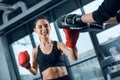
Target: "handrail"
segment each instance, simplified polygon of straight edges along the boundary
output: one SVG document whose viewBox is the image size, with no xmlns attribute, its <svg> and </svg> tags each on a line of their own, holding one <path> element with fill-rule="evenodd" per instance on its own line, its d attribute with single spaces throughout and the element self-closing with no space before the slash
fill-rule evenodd
<svg viewBox="0 0 120 80">
<path fill-rule="evenodd" d="M 6 9 L 3 13 L 3 17 L 2 15 L 3 20 L 3 24 L 4 23 L 8 22 L 8 18 L 9 14 L 13 12 L 13 10 L 16 10 L 16 9 L 21 8 L 22 12 L 26 11 L 27 9 L 27 8 L 24 2 L 22 1 L 20 1 L 18 2 L 11 6 L 10 5 L 7 11 Z M 11 9 L 12 9 L 12 10 L 8 10 Z"/>
</svg>

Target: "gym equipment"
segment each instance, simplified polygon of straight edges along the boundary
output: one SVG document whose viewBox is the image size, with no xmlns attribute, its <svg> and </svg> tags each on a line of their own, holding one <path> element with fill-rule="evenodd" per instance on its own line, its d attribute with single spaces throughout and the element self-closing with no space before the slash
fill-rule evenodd
<svg viewBox="0 0 120 80">
<path fill-rule="evenodd" d="M 30 57 L 27 51 L 23 51 L 19 53 L 18 57 L 18 61 L 19 65 L 28 69 L 31 67 L 30 62 Z"/>
<path fill-rule="evenodd" d="M 81 32 L 94 31 L 100 31 L 105 29 L 105 26 L 103 24 L 93 23 L 85 23 L 81 21 L 81 16 L 83 15 L 71 14 L 69 15 L 64 15 L 60 17 L 55 21 L 59 28 L 63 29 L 67 28 L 65 29 L 79 30 Z"/>
<path fill-rule="evenodd" d="M 79 31 L 77 30 L 65 29 L 62 30 L 64 31 L 66 38 L 66 46 L 71 48 L 75 47 L 79 36 Z"/>
</svg>

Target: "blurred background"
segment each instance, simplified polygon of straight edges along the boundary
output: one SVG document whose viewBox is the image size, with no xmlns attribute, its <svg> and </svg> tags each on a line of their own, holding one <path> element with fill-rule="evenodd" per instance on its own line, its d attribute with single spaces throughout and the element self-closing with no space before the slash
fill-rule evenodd
<svg viewBox="0 0 120 80">
<path fill-rule="evenodd" d="M 33 31 L 34 23 L 34 19 L 39 16 L 42 15 L 46 16 L 49 20 L 52 27 L 50 37 L 52 40 L 61 41 L 65 43 L 65 36 L 62 29 L 59 29 L 55 21 L 57 18 L 63 15 L 74 13 L 75 14 L 80 14 L 80 15 L 92 12 L 96 10 L 103 1 L 104 0 L 0 0 L 0 80 L 42 80 L 41 77 L 40 72 L 36 75 L 35 76 L 25 69 L 19 66 L 17 60 L 18 56 L 18 52 L 26 50 L 29 52 L 31 60 L 30 62 L 32 62 L 31 53 L 32 53 L 32 49 L 40 44 L 39 38 L 38 37 Z M 77 61 L 73 61 L 66 57 L 65 58 L 65 63 L 66 61 L 68 71 L 71 78 L 71 80 L 120 80 L 120 67 L 119 63 L 120 59 L 120 24 L 106 24 L 106 29 L 102 31 L 82 32 L 80 34 L 77 44 L 79 58 Z"/>
</svg>

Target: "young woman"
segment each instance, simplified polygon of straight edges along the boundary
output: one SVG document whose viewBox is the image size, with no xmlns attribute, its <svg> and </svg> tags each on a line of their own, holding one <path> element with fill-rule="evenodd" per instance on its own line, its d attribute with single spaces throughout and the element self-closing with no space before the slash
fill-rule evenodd
<svg viewBox="0 0 120 80">
<path fill-rule="evenodd" d="M 64 42 L 59 42 L 51 40 L 49 37 L 51 28 L 52 28 L 49 23 L 47 19 L 45 17 L 41 16 L 42 17 L 37 18 L 35 24 L 34 31 L 39 37 L 40 41 L 40 45 L 33 49 L 32 54 L 33 59 L 32 64 L 32 65 L 31 67 L 29 61 L 25 60 L 26 61 L 25 65 L 21 65 L 24 67 L 28 69 L 31 73 L 35 75 L 36 74 L 37 74 L 39 68 L 40 70 L 41 71 L 43 80 L 69 80 L 67 69 L 66 69 L 64 61 L 62 58 L 62 55 L 65 55 L 74 60 L 77 60 L 77 49 L 75 45 L 76 45 L 77 40 L 79 36 L 79 31 L 70 30 L 68 29 L 64 29 L 64 32 L 66 36 L 66 44 L 62 43 Z"/>
</svg>

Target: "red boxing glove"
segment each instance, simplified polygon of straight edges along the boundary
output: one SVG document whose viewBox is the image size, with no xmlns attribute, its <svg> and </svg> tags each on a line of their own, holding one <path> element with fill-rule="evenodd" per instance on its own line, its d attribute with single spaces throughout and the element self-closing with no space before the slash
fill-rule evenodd
<svg viewBox="0 0 120 80">
<path fill-rule="evenodd" d="M 72 48 L 76 46 L 76 43 L 78 39 L 79 35 L 79 30 L 75 30 L 67 29 L 63 29 L 64 32 L 66 37 L 66 46 Z"/>
<path fill-rule="evenodd" d="M 31 66 L 29 60 L 30 62 L 30 57 L 27 51 L 22 51 L 24 52 L 20 52 L 18 56 L 18 61 L 19 65 L 28 69 L 30 69 Z"/>
</svg>

